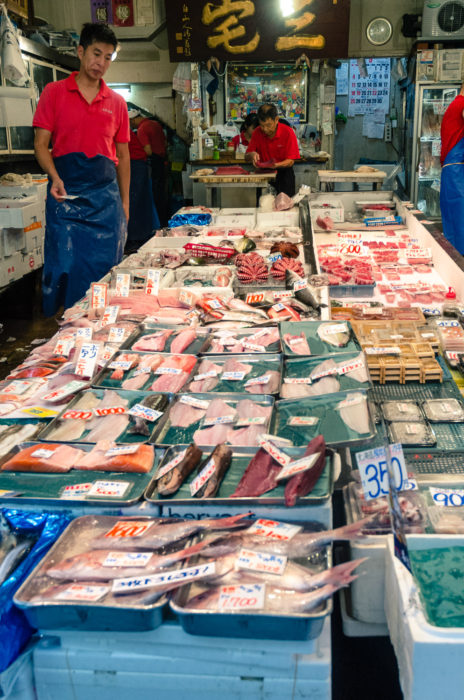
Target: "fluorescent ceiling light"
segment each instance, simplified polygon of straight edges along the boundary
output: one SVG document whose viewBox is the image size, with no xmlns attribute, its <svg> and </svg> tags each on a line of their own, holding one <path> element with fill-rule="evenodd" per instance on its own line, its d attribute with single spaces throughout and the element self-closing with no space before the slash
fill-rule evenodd
<svg viewBox="0 0 464 700">
<path fill-rule="evenodd" d="M 294 4 L 293 0 L 280 0 L 280 7 L 282 16 L 285 17 L 292 15 L 295 11 Z"/>
</svg>

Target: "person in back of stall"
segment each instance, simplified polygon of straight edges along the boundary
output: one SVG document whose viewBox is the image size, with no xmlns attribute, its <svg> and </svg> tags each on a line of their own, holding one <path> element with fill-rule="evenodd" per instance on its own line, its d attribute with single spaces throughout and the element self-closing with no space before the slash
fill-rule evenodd
<svg viewBox="0 0 464 700">
<path fill-rule="evenodd" d="M 234 148 L 234 150 L 236 153 L 239 147 L 240 146 L 244 148 L 244 153 L 249 144 L 252 135 L 255 129 L 259 125 L 258 118 L 256 112 L 250 112 L 245 118 L 242 124 L 240 129 L 240 133 L 233 137 L 232 141 Z"/>
</svg>

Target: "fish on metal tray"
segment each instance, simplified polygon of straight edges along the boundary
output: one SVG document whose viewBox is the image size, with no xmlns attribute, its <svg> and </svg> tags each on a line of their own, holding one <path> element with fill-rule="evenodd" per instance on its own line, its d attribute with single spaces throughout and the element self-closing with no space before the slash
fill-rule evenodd
<svg viewBox="0 0 464 700">
<path fill-rule="evenodd" d="M 165 496 L 174 494 L 198 465 L 202 457 L 202 452 L 195 444 L 191 443 L 187 448 L 180 462 L 162 476 L 157 483 L 157 491 L 160 496 Z"/>
<path fill-rule="evenodd" d="M 198 468 L 198 474 L 201 474 L 203 470 L 207 470 L 211 466 L 214 470 L 207 480 L 195 494 L 195 498 L 213 498 L 219 490 L 222 481 L 232 462 L 232 450 L 223 444 L 219 444 L 215 448 L 212 454 L 201 463 Z"/>
</svg>

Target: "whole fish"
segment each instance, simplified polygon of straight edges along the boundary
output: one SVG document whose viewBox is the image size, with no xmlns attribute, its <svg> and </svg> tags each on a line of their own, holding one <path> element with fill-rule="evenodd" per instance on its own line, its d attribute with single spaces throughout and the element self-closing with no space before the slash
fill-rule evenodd
<svg viewBox="0 0 464 700">
<path fill-rule="evenodd" d="M 214 471 L 201 488 L 194 494 L 195 498 L 211 498 L 215 496 L 219 489 L 222 481 L 231 464 L 232 458 L 232 450 L 223 444 L 216 446 L 212 454 L 205 459 L 203 463 L 198 466 L 198 474 L 208 469 L 209 465 L 214 464 Z"/>
<path fill-rule="evenodd" d="M 302 283 L 303 279 L 292 270 L 287 269 L 285 275 L 286 289 L 293 290 L 295 298 L 307 306 L 309 306 L 316 310 L 327 306 L 319 301 L 317 289 L 313 287 L 306 279 L 306 285 L 299 289 L 298 286 L 295 290 L 295 284 L 299 282 Z"/>
<path fill-rule="evenodd" d="M 192 442 L 187 448 L 183 456 L 182 460 L 160 478 L 157 485 L 158 494 L 162 496 L 171 495 L 177 491 L 185 480 L 199 464 L 202 457 L 202 451 Z"/>
<path fill-rule="evenodd" d="M 191 536 L 199 532 L 207 530 L 217 530 L 243 527 L 249 524 L 247 521 L 241 522 L 251 514 L 245 513 L 229 517 L 214 519 L 209 518 L 201 520 L 179 520 L 174 522 L 158 523 L 149 520 L 141 521 L 144 525 L 139 528 L 135 526 L 133 520 L 120 520 L 106 533 L 93 540 L 90 546 L 94 549 L 116 549 L 120 550 L 145 549 L 159 549 Z"/>
<path fill-rule="evenodd" d="M 0 586 L 12 573 L 29 552 L 34 541 L 27 539 L 14 546 L 3 558 L 0 562 Z"/>
</svg>

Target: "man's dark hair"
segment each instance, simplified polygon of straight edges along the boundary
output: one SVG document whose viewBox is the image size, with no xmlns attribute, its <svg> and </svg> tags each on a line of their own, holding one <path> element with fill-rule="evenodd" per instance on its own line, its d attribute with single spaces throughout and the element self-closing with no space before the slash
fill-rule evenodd
<svg viewBox="0 0 464 700">
<path fill-rule="evenodd" d="M 240 131 L 243 132 L 252 126 L 256 128 L 258 125 L 258 118 L 256 113 L 254 112 L 250 112 L 245 118 L 242 124 Z"/>
<path fill-rule="evenodd" d="M 269 119 L 275 119 L 278 115 L 277 109 L 275 105 L 271 103 L 265 103 L 259 107 L 257 115 L 259 122 L 263 122 Z"/>
<path fill-rule="evenodd" d="M 118 41 L 114 32 L 108 25 L 100 23 L 84 23 L 79 40 L 79 44 L 85 49 L 92 44 L 96 42 L 113 45 L 114 49 L 116 50 L 118 43 Z"/>
</svg>

